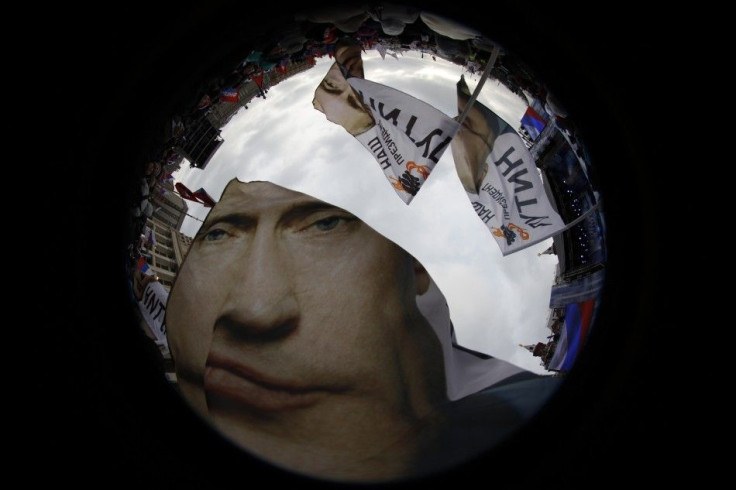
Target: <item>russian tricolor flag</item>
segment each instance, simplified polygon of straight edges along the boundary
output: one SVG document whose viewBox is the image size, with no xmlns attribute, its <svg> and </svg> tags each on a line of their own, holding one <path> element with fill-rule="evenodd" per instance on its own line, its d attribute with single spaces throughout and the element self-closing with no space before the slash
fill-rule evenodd
<svg viewBox="0 0 736 490">
<path fill-rule="evenodd" d="M 137 265 L 137 269 L 143 273 L 146 273 L 149 269 L 149 267 L 144 257 L 140 257 Z"/>
<path fill-rule="evenodd" d="M 571 303 L 566 306 L 565 313 L 564 327 L 560 333 L 560 337 L 558 341 L 552 358 L 549 363 L 548 369 L 558 371 L 569 371 L 573 365 L 588 336 L 594 314 L 595 306 L 595 299 L 591 299 L 586 301 Z"/>
<path fill-rule="evenodd" d="M 212 197 L 203 189 L 205 188 L 200 188 L 192 194 L 206 207 L 213 207 L 216 203 Z"/>
<path fill-rule="evenodd" d="M 182 198 L 192 201 L 196 202 L 201 203 L 201 202 L 193 192 L 181 182 L 177 182 L 174 187 Z"/>
<path fill-rule="evenodd" d="M 220 97 L 220 101 L 233 102 L 238 102 L 238 91 L 234 88 L 229 88 L 222 91 Z"/>
<path fill-rule="evenodd" d="M 546 120 L 536 111 L 532 107 L 528 107 L 524 115 L 520 121 L 529 134 L 532 140 L 535 140 L 546 126 Z"/>
</svg>

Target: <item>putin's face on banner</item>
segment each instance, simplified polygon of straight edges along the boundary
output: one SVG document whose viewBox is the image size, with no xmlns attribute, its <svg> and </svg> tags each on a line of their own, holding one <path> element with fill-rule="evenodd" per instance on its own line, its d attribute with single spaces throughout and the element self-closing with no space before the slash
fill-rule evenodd
<svg viewBox="0 0 736 490">
<path fill-rule="evenodd" d="M 315 91 L 313 102 L 314 108 L 325 114 L 327 120 L 342 126 L 352 135 L 356 136 L 365 132 L 375 125 L 373 117 L 368 109 L 364 106 L 355 90 L 350 86 L 342 72 L 340 66 L 342 65 L 350 77 L 364 78 L 364 71 L 360 44 L 341 39 L 337 44 L 335 55 L 336 62 L 332 64 L 326 75 Z"/>
<path fill-rule="evenodd" d="M 350 85 L 342 73 L 338 63 L 333 63 L 326 75 L 315 91 L 313 102 L 314 108 L 325 114 L 327 120 L 343 127 L 352 135 L 356 136 L 365 132 L 376 124 L 370 112 L 363 104 L 357 93 Z"/>
<path fill-rule="evenodd" d="M 477 194 L 487 172 L 487 160 L 492 151 L 499 130 L 490 123 L 488 118 L 478 105 L 474 105 L 468 112 L 462 125 L 451 142 L 451 148 L 458 176 L 466 192 Z M 464 111 L 468 102 L 469 95 L 458 93 L 458 108 L 459 114 Z"/>
<path fill-rule="evenodd" d="M 244 183 L 232 180 L 209 215 L 194 240 L 172 288 L 167 309 L 167 332 L 181 393 L 190 404 L 228 438 L 246 450 L 278 466 L 317 477 L 348 481 L 380 481 L 410 474 L 418 450 L 439 415 L 437 407 L 446 400 L 443 358 L 439 342 L 415 301 L 429 287 L 429 275 L 413 257 L 352 214 L 314 198 L 267 182 Z"/>
</svg>

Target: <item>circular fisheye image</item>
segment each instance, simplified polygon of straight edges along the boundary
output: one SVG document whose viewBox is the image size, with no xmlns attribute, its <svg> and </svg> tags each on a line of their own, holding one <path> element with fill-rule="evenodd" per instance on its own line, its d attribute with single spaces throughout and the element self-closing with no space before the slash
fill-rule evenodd
<svg viewBox="0 0 736 490">
<path fill-rule="evenodd" d="M 479 31 L 445 15 L 413 6 L 382 3 L 303 10 L 262 35 L 248 38 L 247 48 L 205 77 L 167 113 L 163 136 L 153 142 L 141 166 L 128 219 L 132 233 L 125 269 L 134 316 L 165 364 L 167 382 L 193 412 L 230 444 L 276 468 L 320 480 L 367 483 L 404 481 L 449 471 L 510 440 L 529 423 L 562 386 L 595 329 L 607 266 L 606 220 L 595 165 L 572 117 L 533 68 L 489 33 Z"/>
</svg>

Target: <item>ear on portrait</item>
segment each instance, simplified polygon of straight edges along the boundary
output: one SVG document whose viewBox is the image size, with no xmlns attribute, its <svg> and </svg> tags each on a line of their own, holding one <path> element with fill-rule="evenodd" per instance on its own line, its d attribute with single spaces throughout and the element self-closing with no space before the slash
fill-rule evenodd
<svg viewBox="0 0 736 490">
<path fill-rule="evenodd" d="M 415 258 L 413 259 L 414 265 L 414 269 L 416 290 L 416 294 L 420 296 L 427 292 L 430 284 L 430 278 L 429 274 L 423 265 Z"/>
</svg>

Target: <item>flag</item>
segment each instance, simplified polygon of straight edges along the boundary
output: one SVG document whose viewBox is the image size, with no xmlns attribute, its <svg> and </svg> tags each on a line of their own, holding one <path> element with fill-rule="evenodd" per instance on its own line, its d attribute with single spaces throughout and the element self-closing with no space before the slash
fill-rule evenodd
<svg viewBox="0 0 736 490">
<path fill-rule="evenodd" d="M 434 107 L 401 91 L 357 77 L 350 77 L 347 82 L 357 92 L 371 111 L 375 124 L 372 128 L 355 138 L 370 152 L 401 199 L 408 205 L 419 191 L 451 141 L 459 126 L 456 121 Z"/>
<path fill-rule="evenodd" d="M 145 226 L 144 237 L 148 246 L 148 248 L 154 248 L 157 243 L 157 242 L 154 231 L 150 228 Z"/>
<path fill-rule="evenodd" d="M 192 194 L 206 207 L 214 207 L 216 203 L 208 193 L 202 188 L 200 188 Z"/>
<path fill-rule="evenodd" d="M 527 107 L 527 109 L 521 120 L 522 125 L 526 129 L 530 136 L 532 141 L 536 140 L 536 139 L 546 126 L 546 122 L 544 118 L 531 107 Z"/>
<path fill-rule="evenodd" d="M 537 97 L 532 97 L 529 105 L 545 122 L 549 121 L 551 117 L 549 113 L 545 110 L 545 106 L 544 102 Z"/>
<path fill-rule="evenodd" d="M 265 100 L 265 92 L 263 88 L 263 84 L 264 72 L 262 68 L 261 71 L 256 75 L 251 76 L 251 80 L 253 80 L 256 84 L 258 88 L 259 92 L 259 96 L 264 98 Z"/>
<path fill-rule="evenodd" d="M 194 193 L 190 190 L 183 184 L 183 183 L 179 182 L 175 184 L 175 187 L 181 197 L 188 200 L 196 202 L 201 203 L 201 202 Z"/>
<path fill-rule="evenodd" d="M 330 44 L 335 43 L 338 39 L 338 34 L 336 26 L 330 26 L 325 29 L 323 36 L 323 44 Z"/>
<path fill-rule="evenodd" d="M 564 326 L 560 333 L 560 337 L 556 344 L 554 353 L 547 367 L 551 370 L 560 371 L 569 371 L 572 367 L 587 339 L 594 315 L 596 306 L 596 299 L 591 299 L 580 302 L 575 302 L 568 304 L 565 308 L 565 321 Z"/>
<path fill-rule="evenodd" d="M 262 69 L 257 75 L 253 75 L 251 78 L 257 85 L 260 89 L 262 89 L 263 81 L 263 77 L 264 73 Z"/>
<path fill-rule="evenodd" d="M 148 275 L 149 273 L 149 269 L 150 269 L 145 259 L 145 257 L 140 257 L 137 264 L 136 268 L 142 273 Z"/>
<path fill-rule="evenodd" d="M 535 244 L 564 230 L 565 224 L 550 203 L 534 160 L 520 137 L 512 127 L 481 103 L 475 102 L 451 145 L 457 173 L 477 215 L 489 229 L 504 256 Z M 458 112 L 462 113 L 470 97 L 470 92 L 463 76 L 457 84 Z"/>
<path fill-rule="evenodd" d="M 231 102 L 238 102 L 239 98 L 237 89 L 233 88 L 229 88 L 222 91 L 220 97 L 220 101 Z"/>
<path fill-rule="evenodd" d="M 401 91 L 363 78 L 362 51 L 359 44 L 341 46 L 339 57 L 315 91 L 315 108 L 324 113 L 328 120 L 339 124 L 362 144 L 378 163 L 385 176 L 397 194 L 408 205 L 429 176 L 460 126 L 455 120 L 432 106 Z"/>
<path fill-rule="evenodd" d="M 382 44 L 378 43 L 376 45 L 375 43 L 375 48 L 378 52 L 380 54 L 381 58 L 385 60 L 386 50 L 386 49 Z"/>
</svg>

